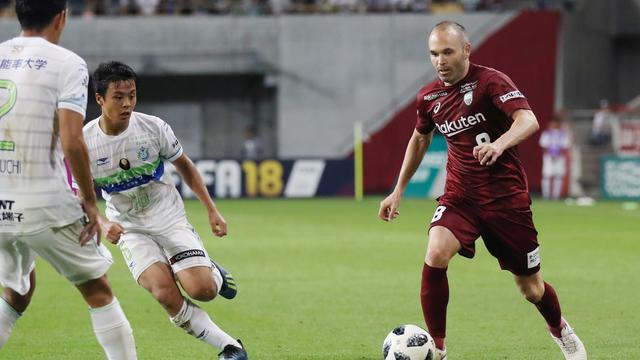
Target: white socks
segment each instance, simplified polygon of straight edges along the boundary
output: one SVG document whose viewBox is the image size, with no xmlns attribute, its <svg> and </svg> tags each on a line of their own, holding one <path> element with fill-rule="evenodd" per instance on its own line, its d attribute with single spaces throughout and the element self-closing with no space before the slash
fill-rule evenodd
<svg viewBox="0 0 640 360">
<path fill-rule="evenodd" d="M 133 360 L 137 359 L 135 343 L 130 325 L 117 299 L 114 297 L 112 303 L 102 307 L 89 309 L 92 321 L 94 332 L 99 342 L 103 348 L 109 360 Z"/>
<path fill-rule="evenodd" d="M 178 313 L 169 319 L 177 326 L 183 328 L 186 332 L 200 340 L 205 342 L 221 350 L 227 345 L 231 345 L 241 347 L 239 343 L 218 327 L 204 311 L 187 299 L 183 303 L 182 307 Z"/>
<path fill-rule="evenodd" d="M 2 298 L 0 296 L 0 350 L 7 341 L 12 331 L 14 325 L 17 320 L 21 315 Z"/>
</svg>

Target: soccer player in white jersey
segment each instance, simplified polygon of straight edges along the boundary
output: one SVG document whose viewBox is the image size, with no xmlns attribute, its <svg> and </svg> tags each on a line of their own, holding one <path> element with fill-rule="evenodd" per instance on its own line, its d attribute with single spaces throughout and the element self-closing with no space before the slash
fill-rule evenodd
<svg viewBox="0 0 640 360">
<path fill-rule="evenodd" d="M 239 360 L 249 359 L 241 344 L 218 327 L 205 312 L 181 294 L 176 279 L 189 297 L 201 301 L 211 301 L 217 294 L 232 299 L 236 292 L 232 277 L 210 260 L 201 240 L 187 219 L 183 202 L 168 174 L 164 170 L 164 161 L 170 161 L 207 210 L 212 233 L 219 237 L 227 235 L 227 224 L 212 200 L 197 169 L 184 151 L 169 125 L 160 118 L 134 111 L 136 103 L 136 73 L 128 66 L 119 62 L 101 63 L 93 74 L 96 101 L 101 107 L 102 115 L 84 126 L 84 135 L 89 151 L 91 169 L 95 184 L 100 188 L 107 203 L 106 214 L 109 221 L 102 220 L 103 229 L 111 242 L 117 243 L 135 280 L 143 287 L 164 307 L 173 323 L 195 337 L 221 350 L 220 359 Z"/>
<path fill-rule="evenodd" d="M 74 53 L 57 45 L 66 22 L 66 0 L 17 0 L 15 7 L 22 29 L 21 35 L 0 44 L 0 146 L 0 283 L 4 287 L 0 301 L 0 349 L 6 343 L 15 323 L 26 309 L 35 290 L 35 260 L 36 254 L 51 264 L 53 268 L 76 286 L 89 306 L 94 332 L 109 359 L 136 359 L 136 351 L 131 327 L 109 285 L 106 273 L 112 262 L 110 253 L 100 243 L 99 216 L 92 184 L 87 149 L 82 136 L 82 128 L 87 102 L 88 71 L 85 62 Z M 80 201 L 73 195 L 66 178 L 63 157 L 67 159 L 73 173 L 84 195 Z"/>
</svg>

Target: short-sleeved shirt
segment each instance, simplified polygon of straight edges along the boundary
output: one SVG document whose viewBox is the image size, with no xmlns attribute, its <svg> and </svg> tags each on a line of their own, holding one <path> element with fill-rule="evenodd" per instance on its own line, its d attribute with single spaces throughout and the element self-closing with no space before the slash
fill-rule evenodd
<svg viewBox="0 0 640 360">
<path fill-rule="evenodd" d="M 0 233 L 35 233 L 50 227 L 61 227 L 72 223 L 83 217 L 79 202 L 70 189 L 66 177 L 62 150 L 54 121 L 54 114 L 57 109 L 68 109 L 81 114 L 84 120 L 87 101 L 88 72 L 85 61 L 72 52 L 39 37 L 17 37 L 0 44 Z"/>
<path fill-rule="evenodd" d="M 417 96 L 417 115 L 416 130 L 424 135 L 437 128 L 444 136 L 448 145 L 447 179 L 442 200 L 463 198 L 487 209 L 524 208 L 530 205 L 526 175 L 514 146 L 506 150 L 492 166 L 482 166 L 473 155 L 473 148 L 482 143 L 492 142 L 508 131 L 513 122 L 512 115 L 517 109 L 531 109 L 526 98 L 506 75 L 494 69 L 470 63 L 469 71 L 466 76 L 454 85 L 447 86 L 440 80 L 421 89 Z"/>
<path fill-rule="evenodd" d="M 160 118 L 137 112 L 132 112 L 127 129 L 115 136 L 105 134 L 99 125 L 99 117 L 84 125 L 84 136 L 88 147 L 92 173 L 95 184 L 100 189 L 107 203 L 106 215 L 109 220 L 118 222 L 128 230 L 150 232 L 161 231 L 185 219 L 186 214 L 182 200 L 169 174 L 165 172 L 164 162 L 177 160 L 183 153 L 183 148 L 169 125 Z"/>
</svg>

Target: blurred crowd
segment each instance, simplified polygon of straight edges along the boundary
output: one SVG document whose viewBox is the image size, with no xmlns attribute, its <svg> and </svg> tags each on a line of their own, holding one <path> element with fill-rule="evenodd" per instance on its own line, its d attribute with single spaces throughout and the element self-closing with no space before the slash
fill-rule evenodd
<svg viewBox="0 0 640 360">
<path fill-rule="evenodd" d="M 411 12 L 422 13 L 427 12 L 434 13 L 488 11 L 498 12 L 508 10 L 560 8 L 570 11 L 575 0 L 418 0 L 68 0 L 72 15 L 88 17 L 102 16 L 141 15 L 186 15 L 209 14 L 266 15 L 289 14 L 342 13 Z M 12 16 L 13 10 L 13 0 L 0 0 L 0 7 L 3 16 Z"/>
</svg>

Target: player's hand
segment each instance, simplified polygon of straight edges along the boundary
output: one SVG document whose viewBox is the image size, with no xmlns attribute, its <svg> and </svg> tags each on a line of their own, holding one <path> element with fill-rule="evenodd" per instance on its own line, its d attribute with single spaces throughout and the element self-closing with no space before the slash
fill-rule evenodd
<svg viewBox="0 0 640 360">
<path fill-rule="evenodd" d="M 82 246 L 88 243 L 92 239 L 96 236 L 96 241 L 98 245 L 100 244 L 101 232 L 99 221 L 99 211 L 95 204 L 89 204 L 83 201 L 82 206 L 84 210 L 87 222 L 80 234 L 79 241 L 80 245 Z"/>
<path fill-rule="evenodd" d="M 107 221 L 103 221 L 101 225 L 102 225 L 102 230 L 106 235 L 106 237 L 112 244 L 117 245 L 121 237 L 124 232 L 124 228 L 119 223 L 115 222 Z"/>
<path fill-rule="evenodd" d="M 387 222 L 391 221 L 400 215 L 398 209 L 401 197 L 401 196 L 393 192 L 386 198 L 380 202 L 380 205 L 378 215 L 382 220 Z"/>
<path fill-rule="evenodd" d="M 215 236 L 220 237 L 227 235 L 227 224 L 225 220 L 221 214 L 215 209 L 209 213 L 209 220 L 212 231 Z"/>
<path fill-rule="evenodd" d="M 502 154 L 504 150 L 498 144 L 494 143 L 484 143 L 473 148 L 473 155 L 480 163 L 480 165 L 484 165 L 488 166 L 493 165 Z"/>
</svg>

